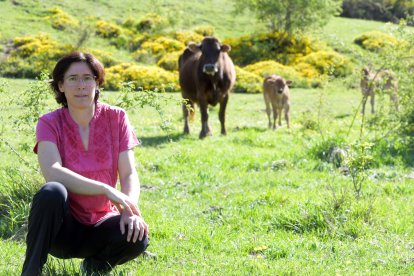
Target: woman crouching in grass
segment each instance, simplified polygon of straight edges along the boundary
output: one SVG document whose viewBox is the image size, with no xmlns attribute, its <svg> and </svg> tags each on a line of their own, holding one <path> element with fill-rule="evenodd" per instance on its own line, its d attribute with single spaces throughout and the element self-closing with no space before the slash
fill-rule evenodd
<svg viewBox="0 0 414 276">
<path fill-rule="evenodd" d="M 37 153 L 40 167 L 46 183 L 33 198 L 28 227 L 26 257 L 21 275 L 40 275 L 49 253 L 57 258 L 83 258 L 82 269 L 88 274 L 95 272 L 100 273 L 107 273 L 115 266 L 133 259 L 145 251 L 148 244 L 148 226 L 145 222 L 138 207 L 140 188 L 138 176 L 136 171 L 133 148 L 139 144 L 135 134 L 124 110 L 98 101 L 99 95 L 99 87 L 103 84 L 105 72 L 103 66 L 93 55 L 76 52 L 64 57 L 58 61 L 53 71 L 53 79 L 51 85 L 57 101 L 62 107 L 41 117 L 38 122 L 36 130 L 36 144 L 33 151 Z M 115 189 L 119 174 L 121 191 Z"/>
</svg>

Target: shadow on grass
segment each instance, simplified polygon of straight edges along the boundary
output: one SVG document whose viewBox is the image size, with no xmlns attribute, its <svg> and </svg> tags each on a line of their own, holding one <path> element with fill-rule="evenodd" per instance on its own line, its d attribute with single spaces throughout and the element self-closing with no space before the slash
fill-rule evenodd
<svg viewBox="0 0 414 276">
<path fill-rule="evenodd" d="M 188 136 L 182 133 L 177 133 L 175 134 L 170 134 L 157 136 L 147 137 L 140 137 L 141 145 L 144 147 L 154 147 L 167 143 L 172 142 L 176 142 L 181 140 L 185 137 L 187 137 Z"/>
</svg>

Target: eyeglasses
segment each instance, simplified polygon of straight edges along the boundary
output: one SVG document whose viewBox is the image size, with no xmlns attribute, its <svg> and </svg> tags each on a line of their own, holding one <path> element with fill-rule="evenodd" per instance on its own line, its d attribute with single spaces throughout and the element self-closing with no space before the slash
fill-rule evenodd
<svg viewBox="0 0 414 276">
<path fill-rule="evenodd" d="M 66 78 L 67 83 L 72 86 L 77 85 L 82 81 L 85 85 L 90 86 L 96 83 L 95 82 L 96 77 L 94 76 L 88 75 L 81 77 L 77 76 L 73 75 L 75 76 L 70 76 Z"/>
</svg>

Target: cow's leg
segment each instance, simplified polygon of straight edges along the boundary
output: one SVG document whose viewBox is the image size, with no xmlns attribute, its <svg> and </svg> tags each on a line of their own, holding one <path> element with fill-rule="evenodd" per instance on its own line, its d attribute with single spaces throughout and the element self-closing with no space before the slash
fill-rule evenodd
<svg viewBox="0 0 414 276">
<path fill-rule="evenodd" d="M 184 103 L 183 102 L 182 106 L 184 122 L 184 134 L 188 134 L 190 133 L 189 124 L 189 111 L 186 104 Z"/>
<path fill-rule="evenodd" d="M 270 99 L 266 96 L 268 95 L 264 94 L 264 99 L 266 107 L 266 111 L 268 119 L 268 128 L 271 128 L 272 127 L 271 116 L 271 112 Z"/>
<path fill-rule="evenodd" d="M 285 108 L 285 118 L 287 126 L 287 128 L 290 128 L 289 117 L 290 106 L 288 105 L 286 105 Z"/>
<path fill-rule="evenodd" d="M 199 99 L 199 104 L 201 116 L 201 129 L 199 137 L 201 139 L 205 138 L 207 135 L 211 135 L 210 126 L 209 128 L 208 121 L 208 105 L 206 99 Z"/>
<path fill-rule="evenodd" d="M 370 100 L 371 104 L 371 113 L 374 114 L 375 112 L 375 93 L 372 93 L 371 96 L 371 102 Z"/>
<path fill-rule="evenodd" d="M 221 133 L 222 135 L 226 135 L 227 134 L 225 124 L 225 113 L 228 100 L 229 96 L 227 93 L 222 99 L 220 103 L 219 115 L 219 119 L 221 124 Z"/>
</svg>

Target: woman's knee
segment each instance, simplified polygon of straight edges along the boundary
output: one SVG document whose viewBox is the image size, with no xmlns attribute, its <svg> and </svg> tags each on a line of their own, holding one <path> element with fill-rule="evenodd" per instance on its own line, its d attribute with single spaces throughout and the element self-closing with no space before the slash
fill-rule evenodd
<svg viewBox="0 0 414 276">
<path fill-rule="evenodd" d="M 63 184 L 62 184 L 58 182 L 47 182 L 47 183 L 43 185 L 39 191 L 36 194 L 33 199 L 33 203 L 36 204 L 40 204 L 45 203 L 48 207 L 49 208 L 53 208 L 52 206 L 60 205 L 61 204 L 67 201 L 67 191 Z"/>
</svg>

